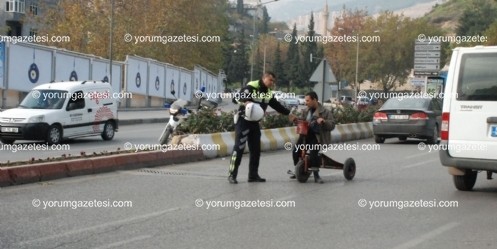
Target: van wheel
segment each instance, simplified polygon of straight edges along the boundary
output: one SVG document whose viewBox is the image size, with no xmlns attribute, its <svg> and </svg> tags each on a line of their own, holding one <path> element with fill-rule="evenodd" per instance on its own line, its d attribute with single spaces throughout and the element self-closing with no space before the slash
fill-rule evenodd
<svg viewBox="0 0 497 249">
<path fill-rule="evenodd" d="M 107 121 L 104 126 L 104 127 L 103 131 L 101 135 L 102 139 L 107 141 L 108 140 L 112 140 L 114 136 L 115 132 L 114 124 L 110 121 Z"/>
<path fill-rule="evenodd" d="M 477 177 L 477 171 L 467 170 L 465 170 L 465 175 L 461 176 L 454 175 L 453 178 L 454 184 L 456 188 L 457 189 L 461 191 L 471 191 L 473 188 L 475 184 Z"/>
<path fill-rule="evenodd" d="M 438 127 L 436 124 L 433 131 L 433 136 L 428 139 L 427 138 L 427 143 L 430 144 L 437 144 L 438 140 Z"/>
<path fill-rule="evenodd" d="M 375 136 L 375 142 L 380 144 L 383 143 L 384 143 L 385 139 L 386 138 L 376 135 Z"/>
<path fill-rule="evenodd" d="M 62 129 L 60 126 L 56 125 L 53 125 L 49 127 L 47 135 L 46 142 L 51 145 L 52 144 L 57 144 L 61 143 L 62 139 Z"/>
<path fill-rule="evenodd" d="M 0 141 L 1 142 L 4 144 L 13 144 L 15 141 L 15 139 L 11 139 L 1 138 Z"/>
</svg>

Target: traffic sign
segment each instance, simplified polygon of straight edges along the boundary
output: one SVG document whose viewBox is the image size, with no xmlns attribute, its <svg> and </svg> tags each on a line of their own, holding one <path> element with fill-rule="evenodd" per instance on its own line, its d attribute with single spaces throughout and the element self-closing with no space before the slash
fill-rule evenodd
<svg viewBox="0 0 497 249">
<path fill-rule="evenodd" d="M 434 58 L 440 58 L 440 52 L 438 51 L 416 51 L 415 54 L 415 58 L 425 58 L 429 57 Z"/>
<path fill-rule="evenodd" d="M 440 44 L 436 45 L 432 45 L 434 44 L 430 45 L 415 45 L 415 51 L 440 51 L 441 47 L 441 45 Z"/>
<path fill-rule="evenodd" d="M 410 78 L 410 83 L 415 86 L 423 86 L 425 84 L 426 78 L 424 77 L 422 78 L 420 77 Z"/>
<path fill-rule="evenodd" d="M 414 58 L 414 75 L 431 75 L 439 71 L 440 69 L 441 43 L 439 42 L 420 41 L 416 39 L 415 41 Z"/>
<path fill-rule="evenodd" d="M 436 42 L 432 41 L 431 42 L 428 40 L 421 41 L 417 39 L 415 41 L 415 45 L 438 45 L 442 44 L 440 42 Z"/>
<path fill-rule="evenodd" d="M 414 70 L 431 71 L 438 71 L 439 69 L 439 65 L 437 64 L 415 64 L 414 66 Z"/>
<path fill-rule="evenodd" d="M 440 60 L 439 58 L 416 58 L 415 56 L 414 63 L 417 64 L 439 64 Z"/>
</svg>

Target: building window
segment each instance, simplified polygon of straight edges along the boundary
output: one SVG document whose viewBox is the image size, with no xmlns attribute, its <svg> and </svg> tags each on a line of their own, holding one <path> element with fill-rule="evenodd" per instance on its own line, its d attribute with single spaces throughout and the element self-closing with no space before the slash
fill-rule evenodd
<svg viewBox="0 0 497 249">
<path fill-rule="evenodd" d="M 38 34 L 38 30 L 36 29 L 30 29 L 29 36 L 37 36 Z"/>
<path fill-rule="evenodd" d="M 32 1 L 29 7 L 29 12 L 33 15 L 38 15 L 38 2 L 36 1 Z"/>
<path fill-rule="evenodd" d="M 8 12 L 14 12 L 21 13 L 25 13 L 25 0 L 6 0 L 6 6 L 5 10 Z"/>
</svg>

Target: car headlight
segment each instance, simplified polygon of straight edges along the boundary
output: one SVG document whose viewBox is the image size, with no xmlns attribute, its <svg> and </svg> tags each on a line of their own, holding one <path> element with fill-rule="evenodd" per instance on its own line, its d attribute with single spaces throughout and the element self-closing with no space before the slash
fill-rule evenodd
<svg viewBox="0 0 497 249">
<path fill-rule="evenodd" d="M 28 121 L 28 123 L 36 123 L 43 122 L 44 120 L 44 115 L 37 115 L 39 116 L 34 116 L 29 118 Z"/>
</svg>

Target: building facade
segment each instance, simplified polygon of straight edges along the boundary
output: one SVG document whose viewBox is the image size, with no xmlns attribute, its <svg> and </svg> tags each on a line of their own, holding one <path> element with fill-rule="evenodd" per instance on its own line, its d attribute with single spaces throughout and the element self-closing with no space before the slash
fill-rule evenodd
<svg viewBox="0 0 497 249">
<path fill-rule="evenodd" d="M 39 27 L 35 22 L 29 21 L 30 17 L 35 17 L 40 15 L 44 9 L 57 5 L 58 0 L 0 0 L 0 35 L 15 36 L 21 36 L 36 35 Z"/>
</svg>

